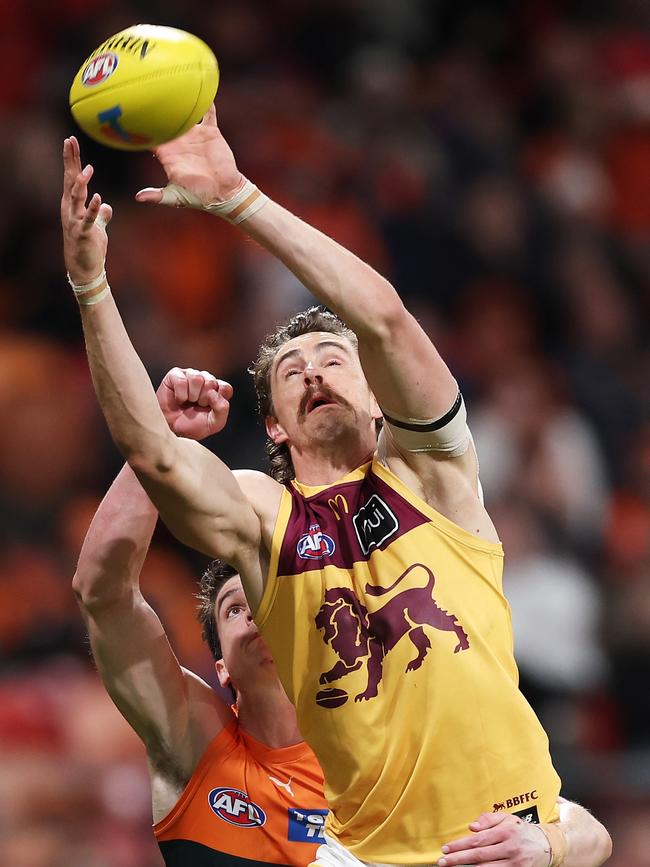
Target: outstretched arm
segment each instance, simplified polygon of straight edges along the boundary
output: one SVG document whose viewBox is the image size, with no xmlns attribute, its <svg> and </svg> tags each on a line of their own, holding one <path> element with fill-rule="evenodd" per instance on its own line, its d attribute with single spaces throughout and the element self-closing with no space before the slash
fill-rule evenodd
<svg viewBox="0 0 650 867">
<path fill-rule="evenodd" d="M 110 209 L 96 193 L 85 206 L 92 167 L 81 170 L 79 145 L 73 136 L 64 143 L 64 188 L 61 206 L 65 259 L 71 281 L 77 288 L 90 368 L 97 395 L 114 440 L 155 503 L 163 519 L 179 539 L 211 556 L 222 557 L 238 569 L 247 582 L 252 605 L 261 592 L 261 572 L 258 554 L 260 535 L 260 522 L 229 469 L 215 456 L 196 442 L 176 436 L 171 432 L 161 411 L 148 375 L 132 345 L 110 292 L 104 289 L 102 276 L 107 245 L 105 226 L 111 215 Z M 203 436 L 217 432 L 225 424 L 231 390 L 227 384 L 198 377 L 185 381 L 186 397 L 204 422 Z"/>
<path fill-rule="evenodd" d="M 140 593 L 139 578 L 157 519 L 157 512 L 130 468 L 125 465 L 99 506 L 84 541 L 73 581 L 73 588 L 85 620 L 94 659 L 107 691 L 120 711 L 144 743 L 150 757 L 175 778 L 187 780 L 207 743 L 229 720 L 229 711 L 209 687 L 193 674 L 182 669 L 170 645 L 160 620 Z"/>
<path fill-rule="evenodd" d="M 446 365 L 418 323 L 406 310 L 393 286 L 369 266 L 333 240 L 271 200 L 249 215 L 237 225 L 286 265 L 317 298 L 337 313 L 358 334 L 362 364 L 371 386 L 381 406 L 388 412 L 415 418 L 437 418 L 449 409 L 457 395 L 457 386 Z M 156 153 L 172 185 L 165 190 L 145 189 L 136 196 L 139 201 L 200 207 L 230 200 L 243 189 L 245 181 L 237 167 L 232 153 L 218 128 L 213 105 L 200 124 L 178 139 L 160 147 Z M 241 205 L 234 213 L 241 218 Z"/>
<path fill-rule="evenodd" d="M 451 842 L 443 847 L 443 856 L 438 862 L 441 867 L 457 867 L 474 864 L 491 865 L 496 862 L 503 867 L 598 867 L 610 857 L 612 849 L 612 841 L 605 827 L 579 804 L 560 798 L 558 802 L 560 813 L 559 819 L 549 833 L 542 830 L 549 827 L 534 825 L 508 813 L 485 813 L 469 825 L 471 835 Z"/>
<path fill-rule="evenodd" d="M 439 353 L 416 319 L 407 311 L 392 285 L 364 262 L 330 238 L 264 196 L 240 174 L 231 151 L 218 128 L 213 106 L 200 124 L 178 139 L 160 147 L 156 153 L 171 183 L 164 189 L 146 189 L 136 194 L 139 201 L 206 209 L 230 220 L 282 261 L 321 302 L 331 308 L 356 332 L 359 340 L 359 353 L 364 372 L 387 421 L 379 446 L 380 457 L 417 493 L 445 515 L 472 532 L 496 542 L 497 534 L 479 498 L 476 458 L 465 423 L 464 409 L 456 382 Z"/>
</svg>

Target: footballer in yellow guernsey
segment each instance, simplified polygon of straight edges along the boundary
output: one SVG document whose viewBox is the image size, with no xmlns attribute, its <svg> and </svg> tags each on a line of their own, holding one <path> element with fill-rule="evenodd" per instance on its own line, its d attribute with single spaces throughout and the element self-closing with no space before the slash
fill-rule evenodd
<svg viewBox="0 0 650 867">
<path fill-rule="evenodd" d="M 328 832 L 360 859 L 396 863 L 412 863 L 404 859 L 436 860 L 441 842 L 463 835 L 471 811 L 508 809 L 536 822 L 553 820 L 560 781 L 552 766 L 545 733 L 517 686 L 509 611 L 501 586 L 503 556 L 500 544 L 476 537 L 432 508 L 376 458 L 330 486 L 304 486 L 293 480 L 283 493 L 273 541 L 269 578 L 256 618 L 271 649 L 287 693 L 297 709 L 302 732 L 326 770 L 326 794 L 331 810 Z"/>
<path fill-rule="evenodd" d="M 140 190 L 137 201 L 192 207 L 229 221 L 284 263 L 324 306 L 300 313 L 265 339 L 252 370 L 268 438 L 271 473 L 230 470 L 215 454 L 183 436 L 188 413 L 204 420 L 206 435 L 223 428 L 232 389 L 201 370 L 169 377 L 171 431 L 122 323 L 105 274 L 107 206 L 96 193 L 86 205 L 90 166 L 82 171 L 76 139 L 65 145 L 64 244 L 70 283 L 79 302 L 93 381 L 113 438 L 170 527 L 181 541 L 231 564 L 241 576 L 250 606 L 276 661 L 281 680 L 297 710 L 300 728 L 322 765 L 330 811 L 315 865 L 467 864 L 446 845 L 482 812 L 498 817 L 472 844 L 474 859 L 501 860 L 504 822 L 530 821 L 535 851 L 526 862 L 537 867 L 594 867 L 608 856 L 607 832 L 587 851 L 559 830 L 556 820 L 560 781 L 552 766 L 546 735 L 518 688 L 508 604 L 501 589 L 502 552 L 498 534 L 481 500 L 477 459 L 459 386 L 425 331 L 406 309 L 392 285 L 357 257 L 277 204 L 240 173 L 211 109 L 200 124 L 155 152 L 170 181 L 166 187 Z"/>
</svg>

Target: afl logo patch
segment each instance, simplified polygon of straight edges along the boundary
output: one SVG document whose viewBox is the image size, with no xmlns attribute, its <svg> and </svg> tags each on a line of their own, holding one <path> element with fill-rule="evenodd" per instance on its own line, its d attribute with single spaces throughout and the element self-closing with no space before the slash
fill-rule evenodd
<svg viewBox="0 0 650 867">
<path fill-rule="evenodd" d="M 107 52 L 99 55 L 91 60 L 84 69 L 82 75 L 82 82 L 84 86 L 89 87 L 95 86 L 104 83 L 114 72 L 118 65 L 119 59 L 115 53 Z"/>
<path fill-rule="evenodd" d="M 335 541 L 330 537 L 322 532 L 319 525 L 316 523 L 310 525 L 309 532 L 301 536 L 298 541 L 296 549 L 299 556 L 303 559 L 320 559 L 326 556 L 331 556 L 335 550 Z"/>
<path fill-rule="evenodd" d="M 263 809 L 252 801 L 246 792 L 232 788 L 222 787 L 211 790 L 208 796 L 208 801 L 211 809 L 218 817 L 232 825 L 242 828 L 262 827 L 266 821 L 266 815 Z"/>
</svg>

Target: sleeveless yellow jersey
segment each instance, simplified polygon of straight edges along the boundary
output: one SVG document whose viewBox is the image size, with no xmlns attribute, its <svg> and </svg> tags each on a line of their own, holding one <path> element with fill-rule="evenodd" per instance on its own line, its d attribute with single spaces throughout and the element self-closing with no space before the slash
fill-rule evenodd
<svg viewBox="0 0 650 867">
<path fill-rule="evenodd" d="M 327 487 L 309 487 L 292 482 L 284 490 L 274 534 L 268 582 L 255 618 L 276 660 L 281 680 L 298 713 L 301 730 L 323 768 L 329 810 L 326 831 L 361 860 L 406 864 L 434 863 L 441 855 L 441 845 L 467 833 L 467 824 L 484 811 L 507 810 L 533 821 L 554 821 L 560 782 L 550 760 L 547 735 L 518 688 L 509 606 L 502 592 L 503 548 L 464 531 L 416 496 L 376 459 Z"/>
</svg>

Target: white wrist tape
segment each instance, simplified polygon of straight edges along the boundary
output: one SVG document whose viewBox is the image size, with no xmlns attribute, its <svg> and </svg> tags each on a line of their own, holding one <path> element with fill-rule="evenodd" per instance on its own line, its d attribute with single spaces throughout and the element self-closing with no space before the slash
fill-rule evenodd
<svg viewBox="0 0 650 867">
<path fill-rule="evenodd" d="M 245 179 L 242 188 L 226 201 L 203 204 L 197 196 L 182 186 L 172 183 L 168 184 L 162 191 L 161 204 L 177 207 L 188 207 L 206 211 L 222 218 L 233 224 L 237 224 L 247 219 L 263 207 L 270 200 L 250 180 Z"/>
<path fill-rule="evenodd" d="M 89 283 L 79 285 L 74 283 L 68 272 L 67 277 L 69 283 L 72 288 L 78 303 L 83 306 L 90 306 L 98 303 L 110 294 L 110 287 L 108 283 L 105 268 L 101 273 Z"/>
<path fill-rule="evenodd" d="M 559 823 L 542 823 L 537 826 L 545 836 L 548 843 L 549 859 L 549 863 L 548 867 L 561 867 L 566 858 L 568 851 L 568 846 L 566 837 Z"/>
<path fill-rule="evenodd" d="M 456 457 L 464 454 L 469 448 L 471 437 L 467 423 L 467 413 L 460 390 L 454 403 L 445 415 L 437 419 L 415 419 L 384 413 L 384 419 L 396 443 L 408 452 L 436 452 L 446 457 Z"/>
</svg>

